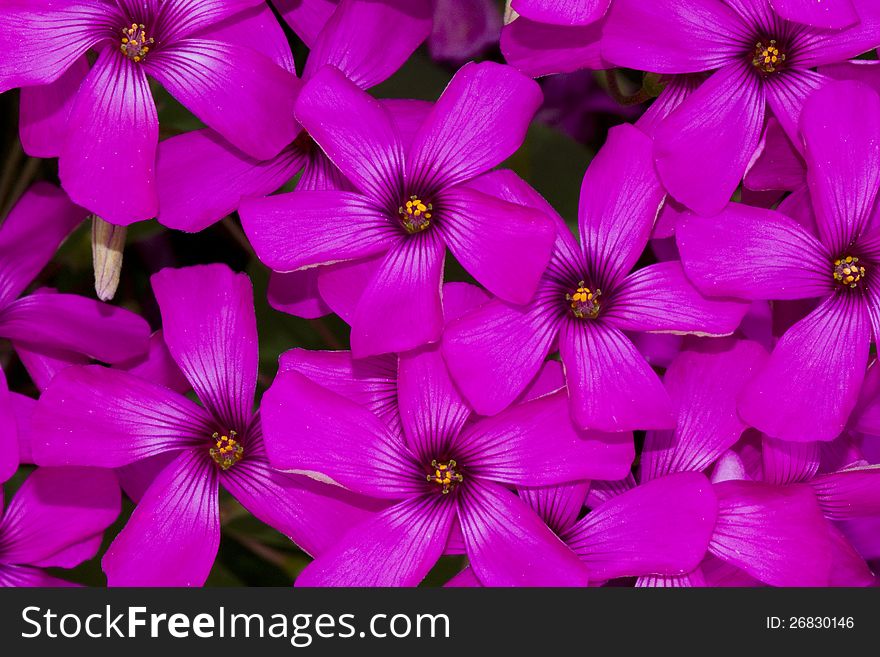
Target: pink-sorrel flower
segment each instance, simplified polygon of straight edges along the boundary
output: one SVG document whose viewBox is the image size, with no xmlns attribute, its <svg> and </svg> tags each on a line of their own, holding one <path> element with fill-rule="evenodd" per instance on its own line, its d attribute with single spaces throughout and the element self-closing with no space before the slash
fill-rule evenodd
<svg viewBox="0 0 880 657">
<path fill-rule="evenodd" d="M 303 477 L 275 472 L 267 462 L 259 417 L 253 410 L 258 360 L 256 324 L 250 280 L 221 264 L 160 271 L 151 279 L 163 318 L 164 338 L 170 352 L 203 405 L 158 384 L 124 371 L 92 366 L 71 366 L 58 373 L 40 399 L 32 417 L 32 447 L 37 464 L 90 464 L 114 469 L 167 453 L 174 455 L 144 491 L 132 516 L 106 553 L 102 563 L 110 585 L 202 585 L 213 564 L 220 540 L 219 491 L 221 485 L 258 518 L 282 531 L 310 554 L 320 553 L 353 523 L 361 521 L 368 512 L 350 503 L 355 497 Z"/>
<path fill-rule="evenodd" d="M 267 33 L 235 28 L 240 13 L 263 4 L 258 0 L 37 0 L 7 4 L 0 15 L 0 91 L 22 86 L 22 132 L 25 148 L 33 154 L 45 157 L 59 156 L 59 172 L 63 187 L 75 202 L 113 223 L 126 224 L 156 216 L 158 206 L 154 175 L 159 124 L 148 77 L 152 77 L 196 116 L 253 158 L 271 158 L 294 139 L 298 128 L 292 114 L 298 86 L 297 78 L 249 45 L 257 39 L 267 40 Z M 98 51 L 97 59 L 90 69 L 85 53 L 91 49 Z M 288 49 L 280 29 L 275 37 Z"/>
</svg>

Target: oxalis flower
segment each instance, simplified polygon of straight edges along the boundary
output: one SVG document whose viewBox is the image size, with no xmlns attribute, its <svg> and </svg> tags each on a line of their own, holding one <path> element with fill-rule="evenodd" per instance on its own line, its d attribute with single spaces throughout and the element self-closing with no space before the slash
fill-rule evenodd
<svg viewBox="0 0 880 657">
<path fill-rule="evenodd" d="M 304 131 L 271 159 L 256 159 L 235 146 L 212 129 L 203 129 L 172 137 L 161 142 L 158 151 L 157 180 L 159 199 L 158 221 L 168 227 L 196 233 L 237 209 L 242 197 L 265 195 L 277 190 L 302 169 L 297 188 L 305 190 L 344 189 L 348 184 Z M 312 47 L 301 78 L 307 82 L 325 63 L 336 66 L 359 87 L 367 89 L 383 81 L 400 67 L 431 31 L 429 0 L 343 0 L 308 43 Z M 280 29 L 270 10 L 264 6 L 258 25 L 263 32 Z M 293 73 L 294 63 L 286 47 L 276 58 L 277 63 Z M 328 6 L 322 1 L 314 11 L 324 10 Z"/>
<path fill-rule="evenodd" d="M 707 216 L 721 211 L 740 182 L 760 140 L 768 107 L 792 140 L 798 143 L 798 119 L 805 99 L 828 79 L 811 68 L 848 59 L 880 45 L 880 5 L 870 0 L 852 0 L 850 11 L 828 10 L 829 23 L 819 28 L 794 21 L 817 20 L 815 11 L 806 11 L 802 3 L 756 0 L 660 0 L 653 2 L 618 0 L 611 5 L 602 36 L 601 56 L 616 65 L 662 74 L 714 72 L 657 130 L 655 156 L 659 174 L 670 194 L 690 208 Z"/>
<path fill-rule="evenodd" d="M 0 18 L 0 91 L 49 85 L 53 88 L 23 96 L 23 135 L 35 136 L 36 156 L 59 156 L 59 172 L 63 187 L 75 202 L 117 225 L 152 218 L 158 210 L 154 174 L 158 134 L 158 118 L 147 76 L 153 77 L 196 116 L 250 156 L 265 159 L 273 156 L 293 140 L 298 129 L 292 113 L 299 81 L 261 53 L 236 41 L 249 41 L 253 34 L 223 31 L 238 12 L 263 3 L 258 0 L 77 0 L 73 2 L 41 0 L 6 4 Z M 60 120 L 65 127 L 62 143 L 46 143 L 36 133 Z M 99 51 L 94 65 L 88 71 L 85 54 L 90 48 Z"/>
<path fill-rule="evenodd" d="M 738 408 L 746 422 L 772 437 L 796 441 L 831 440 L 841 433 L 857 401 L 867 365 L 871 334 L 880 335 L 880 298 L 873 270 L 880 261 L 880 233 L 872 221 L 880 176 L 880 98 L 869 88 L 854 82 L 833 82 L 814 94 L 805 105 L 801 123 L 805 146 L 808 182 L 818 239 L 802 224 L 776 211 L 731 204 L 716 218 L 685 217 L 676 228 L 679 249 L 688 276 L 706 294 L 731 295 L 745 299 L 820 299 L 818 306 L 781 337 L 768 362 L 742 392 Z M 774 267 L 765 268 L 756 265 L 772 252 Z"/>
<path fill-rule="evenodd" d="M 348 503 L 356 498 L 305 478 L 274 472 L 267 463 L 260 421 L 252 409 L 257 377 L 257 334 L 250 281 L 222 265 L 207 265 L 176 270 L 166 269 L 153 276 L 153 287 L 162 313 L 165 343 L 204 406 L 172 390 L 124 371 L 92 366 L 73 366 L 61 371 L 42 395 L 33 414 L 31 432 L 35 462 L 42 464 L 64 465 L 85 463 L 113 469 L 169 452 L 175 456 L 146 489 L 129 521 L 104 555 L 103 566 L 110 585 L 202 585 L 216 557 L 220 535 L 218 495 L 221 485 L 256 517 L 282 531 L 309 553 L 316 554 L 336 540 L 349 525 L 364 519 L 366 512 Z"/>
<path fill-rule="evenodd" d="M 630 273 L 646 244 L 665 195 L 651 162 L 651 140 L 636 128 L 626 125 L 612 129 L 607 142 L 586 171 L 581 190 L 579 214 L 580 245 L 563 222 L 534 190 L 514 176 L 492 179 L 496 196 L 540 208 L 557 219 L 558 231 L 553 254 L 534 296 L 521 306 L 497 298 L 449 325 L 444 335 L 442 349 L 455 381 L 478 413 L 491 415 L 506 407 L 530 382 L 549 353 L 558 347 L 565 368 L 573 418 L 579 426 L 609 431 L 672 426 L 670 404 L 660 380 L 623 331 L 681 332 L 721 335 L 734 331 L 747 307 L 742 303 L 704 298 L 686 279 L 678 261 L 658 263 Z"/>
<path fill-rule="evenodd" d="M 45 573 L 44 567 L 72 568 L 93 557 L 100 548 L 104 530 L 116 520 L 120 510 L 120 491 L 113 472 L 98 468 L 39 468 L 28 476 L 4 510 L 0 494 L 0 586 L 28 587 L 67 586 L 72 584 Z"/>
<path fill-rule="evenodd" d="M 442 330 L 441 285 L 446 246 L 476 279 L 496 295 L 519 303 L 529 300 L 549 256 L 556 227 L 543 213 L 489 196 L 474 186 L 480 175 L 512 154 L 520 144 L 541 97 L 537 84 L 508 67 L 489 62 L 462 66 L 419 127 L 408 149 L 389 112 L 332 66 L 321 68 L 303 89 L 297 105 L 297 118 L 357 191 L 302 191 L 261 199 L 246 199 L 240 209 L 243 226 L 260 259 L 275 271 L 294 271 L 327 264 L 384 256 L 360 298 L 352 320 L 351 347 L 356 357 L 410 349 L 438 339 Z"/>
<path fill-rule="evenodd" d="M 281 372 L 264 397 L 262 408 L 268 451 L 273 465 L 334 482 L 358 492 L 392 502 L 384 511 L 350 530 L 340 541 L 306 568 L 296 582 L 301 585 L 370 586 L 417 585 L 445 550 L 454 525 L 460 525 L 466 553 L 480 580 L 488 585 L 584 585 L 588 579 L 584 565 L 507 486 L 525 485 L 537 486 L 581 480 L 612 469 L 625 474 L 629 466 L 624 459 L 607 460 L 619 451 L 614 445 L 629 445 L 631 434 L 609 435 L 577 432 L 568 417 L 564 390 L 518 405 L 495 417 L 468 422 L 471 414 L 450 380 L 439 352 L 428 348 L 399 356 L 396 392 L 401 423 L 396 428 L 360 404 L 318 385 L 295 370 Z"/>
</svg>

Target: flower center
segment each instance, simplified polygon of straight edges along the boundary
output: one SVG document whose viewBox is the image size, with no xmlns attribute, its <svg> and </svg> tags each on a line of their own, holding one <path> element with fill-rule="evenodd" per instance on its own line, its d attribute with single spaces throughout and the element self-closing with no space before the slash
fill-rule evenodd
<svg viewBox="0 0 880 657">
<path fill-rule="evenodd" d="M 565 299 L 569 304 L 571 313 L 578 319 L 594 319 L 598 316 L 600 308 L 599 298 L 602 290 L 598 289 L 592 290 L 585 286 L 585 281 L 580 281 L 574 294 L 566 294 Z"/>
<path fill-rule="evenodd" d="M 756 42 L 754 56 L 751 63 L 757 70 L 763 74 L 770 74 L 778 71 L 784 64 L 786 57 L 785 53 L 780 50 L 775 39 L 763 40 Z"/>
<path fill-rule="evenodd" d="M 241 444 L 235 440 L 236 435 L 236 431 L 229 431 L 227 435 L 222 435 L 217 431 L 212 436 L 215 442 L 215 446 L 209 449 L 209 453 L 217 465 L 224 471 L 228 470 L 242 459 L 244 450 Z"/>
<path fill-rule="evenodd" d="M 409 197 L 405 204 L 399 207 L 398 211 L 401 223 L 405 230 L 410 234 L 414 234 L 425 230 L 429 227 L 433 209 L 432 204 L 423 201 L 417 194 Z"/>
<path fill-rule="evenodd" d="M 154 44 L 154 39 L 147 36 L 144 25 L 133 23 L 128 27 L 122 28 L 121 49 L 122 53 L 135 62 L 139 62 L 146 56 L 150 49 L 150 45 Z"/>
<path fill-rule="evenodd" d="M 865 278 L 866 270 L 864 266 L 859 263 L 859 258 L 852 256 L 845 256 L 834 261 L 833 278 L 841 285 L 845 287 L 854 288 Z"/>
<path fill-rule="evenodd" d="M 444 462 L 440 462 L 435 459 L 430 463 L 434 473 L 427 475 L 427 481 L 435 484 L 441 487 L 442 494 L 447 494 L 455 488 L 455 486 L 463 481 L 463 475 L 455 469 L 457 465 L 455 460 L 449 460 Z"/>
</svg>

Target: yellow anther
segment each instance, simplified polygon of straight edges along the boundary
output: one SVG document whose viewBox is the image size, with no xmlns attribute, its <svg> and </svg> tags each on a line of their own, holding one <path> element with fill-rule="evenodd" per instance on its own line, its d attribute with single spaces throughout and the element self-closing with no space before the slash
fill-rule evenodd
<svg viewBox="0 0 880 657">
<path fill-rule="evenodd" d="M 241 460 L 244 450 L 242 445 L 235 439 L 237 434 L 235 431 L 229 431 L 228 435 L 222 435 L 218 432 L 213 433 L 212 437 L 215 442 L 214 446 L 209 449 L 209 453 L 212 458 L 222 470 L 226 471 Z"/>
<path fill-rule="evenodd" d="M 856 288 L 858 284 L 864 280 L 866 273 L 866 268 L 861 264 L 859 264 L 859 258 L 855 256 L 846 256 L 833 261 L 833 279 L 845 287 Z"/>
<path fill-rule="evenodd" d="M 132 23 L 130 27 L 122 28 L 121 48 L 122 53 L 135 62 L 141 62 L 150 50 L 150 45 L 154 44 L 154 39 L 147 36 L 144 25 L 140 24 Z"/>
<path fill-rule="evenodd" d="M 406 201 L 404 205 L 400 206 L 398 211 L 401 223 L 406 231 L 411 234 L 417 233 L 423 231 L 429 227 L 433 208 L 431 203 L 426 203 L 415 194 Z"/>
<path fill-rule="evenodd" d="M 444 462 L 439 462 L 435 459 L 430 462 L 435 474 L 427 474 L 426 478 L 429 483 L 434 483 L 441 487 L 441 494 L 447 494 L 453 490 L 455 486 L 463 481 L 463 475 L 456 470 L 457 464 L 455 460 L 451 460 Z"/>
<path fill-rule="evenodd" d="M 569 305 L 571 313 L 579 319 L 594 319 L 598 316 L 600 308 L 599 296 L 602 294 L 600 289 L 593 290 L 585 286 L 585 281 L 580 281 L 574 293 L 566 294 L 565 298 Z"/>
<path fill-rule="evenodd" d="M 763 74 L 768 74 L 776 72 L 781 66 L 785 62 L 786 56 L 779 48 L 775 39 L 767 41 L 760 41 L 755 44 L 755 53 L 752 62 L 753 66 Z"/>
</svg>

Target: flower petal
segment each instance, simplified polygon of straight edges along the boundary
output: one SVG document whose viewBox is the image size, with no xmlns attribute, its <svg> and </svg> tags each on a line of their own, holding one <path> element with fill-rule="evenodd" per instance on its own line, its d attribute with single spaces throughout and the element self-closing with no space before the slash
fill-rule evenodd
<svg viewBox="0 0 880 657">
<path fill-rule="evenodd" d="M 563 539 L 586 564 L 593 580 L 606 580 L 621 577 L 650 575 L 684 575 L 696 568 L 705 555 L 714 528 L 718 504 L 708 479 L 700 473 L 679 473 L 658 478 L 623 493 L 598 506 L 573 527 L 563 534 Z"/>
<path fill-rule="evenodd" d="M 767 353 L 759 343 L 744 340 L 727 339 L 719 341 L 701 342 L 682 351 L 669 366 L 663 380 L 677 414 L 675 431 L 651 431 L 647 434 L 642 454 L 640 475 L 642 481 L 681 471 L 703 471 L 737 442 L 747 426 L 738 416 L 736 406 L 737 395 L 758 369 L 766 362 Z"/>
<path fill-rule="evenodd" d="M 450 379 L 446 366 L 438 349 L 434 348 L 424 348 L 399 355 L 398 390 L 399 408 L 404 434 L 411 451 L 421 462 L 430 463 L 432 459 L 442 457 L 448 446 L 449 439 L 458 435 L 471 412 Z"/>
<path fill-rule="evenodd" d="M 737 56 L 741 50 L 742 33 L 747 29 L 738 15 L 723 3 L 712 0 L 692 0 L 685 2 L 674 0 L 656 0 L 648 3 L 637 0 L 615 0 L 610 8 L 602 40 L 602 56 L 619 66 L 661 73 L 690 73 L 720 68 Z"/>
<path fill-rule="evenodd" d="M 785 190 L 795 190 L 805 185 L 806 179 L 805 163 L 791 140 L 774 117 L 768 117 L 760 153 L 751 164 L 744 178 L 744 188 L 756 191 Z"/>
<path fill-rule="evenodd" d="M 23 87 L 20 94 L 19 132 L 23 150 L 31 156 L 46 158 L 59 156 L 67 131 L 67 120 L 78 90 L 89 69 L 88 60 L 80 55 L 61 77 L 49 84 Z"/>
<path fill-rule="evenodd" d="M 181 449 L 202 440 L 207 445 L 210 434 L 211 420 L 203 409 L 179 394 L 125 372 L 98 366 L 73 366 L 59 372 L 42 395 L 33 413 L 31 431 L 35 461 L 42 465 L 94 465 L 104 467 L 116 467 L 169 450 Z"/>
<path fill-rule="evenodd" d="M 605 316 L 608 321 L 621 330 L 685 333 L 718 336 L 731 334 L 738 326 L 749 307 L 749 303 L 730 299 L 707 298 L 701 294 L 685 276 L 680 261 L 670 261 L 650 265 L 633 273 L 623 281 L 623 289 L 615 296 L 613 304 Z"/>
<path fill-rule="evenodd" d="M 825 521 L 810 487 L 796 485 L 776 487 L 756 482 L 728 481 L 713 485 L 719 504 L 718 516 L 709 549 L 711 553 L 767 584 L 774 586 L 827 586 L 829 579 L 831 564 L 831 542 Z"/>
<path fill-rule="evenodd" d="M 252 285 L 246 275 L 233 273 L 226 265 L 216 264 L 173 269 L 168 267 L 153 275 L 151 282 L 162 315 L 164 340 L 172 356 L 201 400 L 219 422 L 225 424 L 221 429 L 243 432 L 249 424 L 254 402 L 258 363 L 258 344 Z"/>
<path fill-rule="evenodd" d="M 432 109 L 416 135 L 408 153 L 407 172 L 414 189 L 448 187 L 465 181 L 499 164 L 516 151 L 523 142 L 528 127 L 542 100 L 542 92 L 537 84 L 511 67 L 491 62 L 470 63 L 459 69 Z"/>
<path fill-rule="evenodd" d="M 572 25 L 587 24 L 601 18 L 611 4 L 610 0 L 575 0 L 571 2 L 562 3 L 557 0 L 513 0 L 511 7 L 521 15 L 538 22 L 560 25 Z"/>
<path fill-rule="evenodd" d="M 159 49 L 144 60 L 144 66 L 171 94 L 209 127 L 215 130 L 242 151 L 255 158 L 268 159 L 276 155 L 293 140 L 299 130 L 293 114 L 299 83 L 297 78 L 257 51 L 233 44 L 208 39 L 196 38 L 178 41 L 166 49 Z"/>
<path fill-rule="evenodd" d="M 578 213 L 581 242 L 593 276 L 603 286 L 611 286 L 629 272 L 643 251 L 666 194 L 655 172 L 652 157 L 652 140 L 642 132 L 628 123 L 611 129 L 605 144 L 591 163 L 584 176 L 581 187 Z"/>
<path fill-rule="evenodd" d="M 46 182 L 38 182 L 31 186 L 13 207 L 0 230 L 0 309 L 5 307 L 20 295 L 48 263 L 69 233 L 85 218 L 86 212 L 71 203 L 67 196 L 58 188 Z"/>
<path fill-rule="evenodd" d="M 850 0 L 858 15 L 859 20 L 854 24 L 844 29 L 830 30 L 811 30 L 800 36 L 798 45 L 799 49 L 797 60 L 799 67 L 808 68 L 841 62 L 854 58 L 875 48 L 878 44 L 878 30 L 880 30 L 880 7 L 872 0 Z"/>
<path fill-rule="evenodd" d="M 154 170 L 158 136 L 158 117 L 144 68 L 130 60 L 116 48 L 106 47 L 99 55 L 97 60 L 80 87 L 68 119 L 69 129 L 59 159 L 59 174 L 62 185 L 73 201 L 112 223 L 124 225 L 156 216 L 158 204 L 154 181 Z"/>
<path fill-rule="evenodd" d="M 502 29 L 500 42 L 505 61 L 524 73 L 533 77 L 572 72 L 582 69 L 601 69 L 607 67 L 600 54 L 600 46 L 603 20 L 584 26 L 558 26 L 531 21 L 524 17 L 518 17 Z"/>
<path fill-rule="evenodd" d="M 420 493 L 425 487 L 421 468 L 404 444 L 402 437 L 392 434 L 385 423 L 364 407 L 317 384 L 295 370 L 280 372 L 263 397 L 261 411 L 265 444 L 269 460 L 273 467 L 284 471 L 306 474 L 322 481 L 336 483 L 358 492 L 376 497 L 398 499 Z M 366 470 L 373 474 L 365 477 Z"/>
<path fill-rule="evenodd" d="M 267 195 L 279 188 L 301 170 L 305 162 L 305 155 L 293 146 L 283 149 L 276 157 L 263 161 L 254 159 L 234 147 L 211 129 L 193 131 L 166 139 L 159 144 L 157 164 L 157 185 L 159 200 L 158 221 L 167 227 L 190 232 L 199 232 L 237 209 L 243 197 Z"/>
<path fill-rule="evenodd" d="M 665 428 L 674 425 L 669 399 L 659 379 L 629 339 L 613 326 L 588 320 L 573 320 L 563 324 L 559 340 L 561 356 L 565 368 L 573 418 L 579 426 L 604 431 L 629 431 L 634 429 Z"/>
<path fill-rule="evenodd" d="M 442 219 L 438 226 L 454 256 L 473 277 L 491 292 L 506 301 L 521 304 L 530 301 L 549 261 L 556 236 L 556 228 L 553 220 L 536 209 L 507 202 L 463 185 L 442 193 Z"/>
<path fill-rule="evenodd" d="M 575 524 L 584 507 L 590 484 L 586 482 L 573 482 L 559 485 L 526 488 L 518 487 L 518 493 L 521 499 L 533 509 L 545 522 L 555 534 L 560 535 Z"/>
<path fill-rule="evenodd" d="M 826 517 L 833 520 L 845 520 L 862 517 L 874 517 L 880 514 L 880 465 L 848 469 L 814 478 L 809 482 L 817 496 L 821 508 Z"/>
<path fill-rule="evenodd" d="M 220 539 L 220 530 L 217 468 L 206 454 L 189 450 L 182 453 L 160 473 L 138 504 L 126 525 L 115 538 L 102 559 L 102 566 L 110 586 L 201 586 L 207 577 L 216 556 Z"/>
<path fill-rule="evenodd" d="M 338 0 L 309 0 L 305 2 L 301 0 L 272 0 L 272 4 L 281 16 L 303 41 L 307 46 L 312 47 L 322 29 L 338 6 Z"/>
<path fill-rule="evenodd" d="M 102 532 L 117 519 L 120 509 L 120 492 L 115 476 L 111 471 L 98 468 L 37 468 L 25 481 L 10 502 L 0 524 L 0 534 L 3 538 L 0 550 L 0 562 L 8 564 L 35 564 L 48 560 L 57 554 Z"/>
<path fill-rule="evenodd" d="M 739 412 L 746 422 L 774 438 L 797 441 L 831 440 L 839 435 L 856 403 L 867 363 L 870 334 L 870 323 L 861 301 L 846 293 L 827 298 L 817 309 L 786 332 L 778 342 L 767 364 L 743 390 L 739 402 Z"/>
<path fill-rule="evenodd" d="M 359 190 L 393 208 L 403 200 L 395 196 L 404 171 L 403 145 L 388 110 L 378 101 L 360 89 L 335 67 L 327 65 L 318 70 L 303 88 L 296 105 L 296 117 L 331 160 Z"/>
<path fill-rule="evenodd" d="M 303 76 L 306 80 L 323 65 L 328 64 L 335 66 L 360 88 L 367 89 L 383 81 L 399 69 L 430 33 L 432 9 L 429 0 L 385 0 L 381 3 L 357 1 L 342 2 L 326 23 L 315 42 L 311 47 Z"/>
<path fill-rule="evenodd" d="M 4 427 L 0 437 L 0 483 L 5 482 L 16 472 L 19 464 L 19 455 L 18 434 L 12 399 L 9 392 L 6 378 L 1 367 L 0 369 L 0 426 Z"/>
<path fill-rule="evenodd" d="M 796 69 L 786 72 L 785 77 L 770 77 L 765 84 L 767 103 L 788 137 L 800 152 L 802 145 L 799 129 L 799 121 L 805 101 L 814 92 L 828 82 L 828 78 L 812 71 Z"/>
<path fill-rule="evenodd" d="M 714 218 L 685 215 L 676 228 L 676 239 L 684 268 L 689 278 L 702 292 L 715 296 L 730 296 L 742 299 L 791 299 L 812 298 L 828 295 L 833 284 L 831 257 L 827 250 L 797 222 L 775 211 L 732 203 Z M 773 266 L 765 266 L 768 254 L 772 254 Z"/>
<path fill-rule="evenodd" d="M 821 241 L 838 257 L 868 226 L 880 183 L 880 97 L 869 87 L 857 82 L 835 81 L 811 96 L 804 107 L 801 122 L 806 151 L 807 177 Z"/>
<path fill-rule="evenodd" d="M 816 442 L 793 442 L 774 439 L 767 436 L 762 436 L 762 464 L 763 480 L 769 483 L 780 485 L 807 481 L 813 478 L 819 465 L 819 450 L 820 444 Z"/>
<path fill-rule="evenodd" d="M 150 333 L 148 324 L 144 319 L 130 311 L 81 296 L 38 290 L 36 293 L 20 298 L 5 309 L 0 316 L 0 334 L 7 338 L 35 345 L 80 353 L 104 362 L 119 363 L 146 354 Z"/>
<path fill-rule="evenodd" d="M 446 496 L 428 494 L 406 500 L 389 508 L 351 530 L 331 548 L 322 554 L 305 569 L 296 580 L 296 586 L 354 586 L 365 587 L 388 586 L 416 586 L 434 565 L 441 555 L 455 517 L 456 507 Z"/>
<path fill-rule="evenodd" d="M 308 319 L 314 319 L 326 316 L 333 312 L 330 306 L 322 299 L 319 289 L 319 272 L 317 268 L 313 268 L 294 272 L 279 273 L 271 271 L 267 292 L 267 300 L 270 306 L 276 310 L 296 316 Z"/>
<path fill-rule="evenodd" d="M 260 260 L 275 271 L 289 272 L 313 266 L 357 259 L 384 252 L 392 245 L 400 241 L 400 232 L 393 227 L 386 214 L 380 211 L 368 198 L 354 192 L 334 191 L 297 191 L 290 193 L 261 198 L 243 199 L 240 209 L 242 225 Z"/>
<path fill-rule="evenodd" d="M 629 471 L 635 454 L 631 433 L 607 433 L 579 431 L 574 427 L 569 413 L 566 390 L 560 391 L 512 407 L 495 416 L 483 419 L 467 427 L 458 438 L 451 450 L 457 459 L 468 471 L 472 470 L 481 477 L 510 485 L 525 486 L 542 486 L 589 479 L 613 480 L 623 478 Z"/>
<path fill-rule="evenodd" d="M 848 0 L 834 0 L 830 2 L 818 2 L 814 0 L 770 0 L 771 5 L 777 14 L 788 20 L 811 25 L 816 27 L 833 29 L 846 27 L 858 21 L 859 17 L 852 3 Z"/>
<path fill-rule="evenodd" d="M 576 557 L 526 504 L 510 492 L 494 483 L 473 479 L 460 489 L 459 514 L 470 564 L 478 578 L 485 586 L 586 586 L 588 578 L 586 568 Z"/>
<path fill-rule="evenodd" d="M 441 293 L 445 252 L 445 246 L 435 233 L 429 231 L 408 238 L 389 250 L 372 280 L 368 284 L 360 299 L 352 321 L 351 344 L 353 354 L 358 358 L 383 353 L 405 351 L 439 339 L 443 326 Z M 387 329 L 393 325 L 393 332 Z"/>
<path fill-rule="evenodd" d="M 715 73 L 695 91 L 658 127 L 655 137 L 655 155 L 658 172 L 669 193 L 682 203 L 700 214 L 710 216 L 722 210 L 739 184 L 759 143 L 765 116 L 765 102 L 763 86 L 745 63 L 731 63 Z"/>
</svg>

